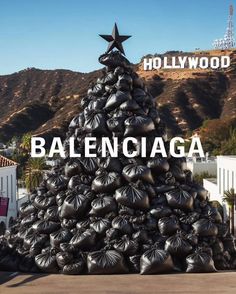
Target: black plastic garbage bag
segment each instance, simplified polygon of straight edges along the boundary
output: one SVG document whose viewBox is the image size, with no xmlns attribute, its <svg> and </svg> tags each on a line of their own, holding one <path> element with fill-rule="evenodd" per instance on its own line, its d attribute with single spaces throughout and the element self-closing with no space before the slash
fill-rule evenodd
<svg viewBox="0 0 236 294">
<path fill-rule="evenodd" d="M 66 199 L 67 193 L 64 191 L 59 192 L 56 196 L 56 203 L 59 207 L 60 206 L 63 204 L 65 197 Z"/>
<path fill-rule="evenodd" d="M 137 136 L 146 134 L 155 129 L 155 126 L 153 122 L 149 117 L 141 116 L 133 116 L 128 118 L 127 118 L 124 123 L 126 129 L 125 130 L 124 136 Z"/>
<path fill-rule="evenodd" d="M 131 272 L 136 273 L 140 273 L 140 261 L 141 255 L 138 254 L 138 255 L 129 256 L 128 258 L 128 262 L 130 269 Z"/>
<path fill-rule="evenodd" d="M 133 230 L 131 223 L 130 224 L 129 220 L 122 216 L 119 216 L 115 217 L 112 221 L 112 226 L 113 228 L 118 230 L 124 234 L 132 234 Z"/>
<path fill-rule="evenodd" d="M 161 218 L 170 216 L 172 214 L 172 210 L 167 206 L 162 205 L 157 207 L 156 207 L 150 210 L 150 214 L 156 219 L 157 219 L 157 220 Z"/>
<path fill-rule="evenodd" d="M 24 217 L 21 221 L 21 225 L 24 226 L 28 226 L 32 224 L 36 221 L 38 220 L 37 214 L 33 213 L 30 214 Z"/>
<path fill-rule="evenodd" d="M 135 182 L 138 180 L 142 180 L 152 184 L 154 183 L 154 180 L 153 180 L 151 171 L 147 166 L 141 165 L 130 164 L 130 165 L 125 166 L 122 172 L 123 175 L 125 179 L 129 182 Z"/>
<path fill-rule="evenodd" d="M 109 196 L 105 196 L 103 197 L 99 197 L 93 200 L 91 204 L 92 208 L 91 214 L 94 214 L 98 216 L 102 216 L 110 212 L 116 212 L 117 210 L 117 205 L 113 197 Z"/>
<path fill-rule="evenodd" d="M 44 219 L 46 220 L 55 221 L 53 222 L 58 222 L 59 220 L 58 206 L 52 206 L 48 208 L 44 214 Z"/>
<path fill-rule="evenodd" d="M 160 174 L 168 171 L 170 167 L 168 162 L 167 159 L 163 158 L 162 158 L 156 157 L 158 158 L 153 158 L 147 161 L 147 166 L 154 172 L 156 173 L 154 174 Z"/>
<path fill-rule="evenodd" d="M 70 244 L 80 249 L 84 249 L 87 250 L 93 247 L 96 243 L 96 236 L 97 236 L 96 232 L 92 229 L 87 229 L 82 233 L 79 231 L 74 235 L 70 241 Z"/>
<path fill-rule="evenodd" d="M 124 102 L 130 99 L 131 99 L 131 95 L 128 93 L 130 92 L 118 91 L 114 94 L 111 94 L 108 98 L 105 107 L 106 110 L 113 110 L 118 107 Z"/>
<path fill-rule="evenodd" d="M 139 247 L 137 242 L 136 241 L 131 239 L 126 235 L 124 235 L 121 239 L 116 242 L 115 241 L 114 247 L 117 251 L 129 256 L 133 255 L 137 252 L 138 248 Z"/>
<path fill-rule="evenodd" d="M 105 234 L 106 230 L 107 230 L 111 227 L 111 223 L 108 219 L 102 218 L 96 218 L 95 220 L 90 223 L 90 227 L 98 234 L 102 235 Z"/>
<path fill-rule="evenodd" d="M 166 235 L 168 236 L 172 235 L 180 228 L 179 225 L 178 219 L 174 216 L 169 216 L 171 217 L 164 217 L 159 219 L 158 221 L 158 225 L 159 231 L 160 231 L 162 235 Z"/>
<path fill-rule="evenodd" d="M 81 113 L 79 114 L 72 119 L 69 125 L 69 130 L 70 128 L 74 129 L 78 127 L 82 127 L 84 124 L 84 115 L 85 114 Z"/>
<path fill-rule="evenodd" d="M 64 218 L 73 218 L 78 217 L 76 218 L 81 218 L 85 212 L 88 206 L 89 202 L 89 200 L 85 195 L 81 194 L 72 193 L 66 197 L 62 205 L 61 211 L 60 212 L 60 216 Z"/>
<path fill-rule="evenodd" d="M 233 236 L 229 235 L 227 236 L 223 239 L 224 249 L 228 251 L 231 255 L 232 254 L 236 255 L 236 253 L 235 238 Z"/>
<path fill-rule="evenodd" d="M 125 117 L 115 117 L 108 119 L 106 123 L 108 128 L 111 132 L 122 133 L 124 132 L 124 120 L 127 118 Z"/>
<path fill-rule="evenodd" d="M 77 160 L 73 159 L 66 163 L 65 168 L 65 173 L 66 177 L 70 178 L 71 177 L 75 175 L 76 175 L 82 171 L 81 163 Z"/>
<path fill-rule="evenodd" d="M 165 246 L 165 250 L 169 252 L 172 255 L 179 257 L 188 256 L 186 255 L 190 254 L 193 248 L 190 243 L 186 240 L 183 234 L 179 233 L 176 234 L 170 237 L 166 240 Z"/>
<path fill-rule="evenodd" d="M 40 220 L 36 222 L 35 222 L 32 227 L 34 230 L 41 234 L 49 234 L 59 229 L 60 227 L 60 223 L 47 220 Z"/>
<path fill-rule="evenodd" d="M 192 224 L 192 226 L 194 229 L 195 233 L 199 235 L 200 236 L 216 236 L 218 233 L 218 227 L 208 219 L 199 219 L 199 220 Z"/>
<path fill-rule="evenodd" d="M 61 228 L 61 229 L 50 234 L 50 243 L 52 247 L 54 247 L 59 248 L 61 243 L 68 242 L 72 237 L 73 236 L 71 232 L 67 229 L 65 229 Z"/>
<path fill-rule="evenodd" d="M 93 190 L 98 193 L 105 193 L 114 192 L 117 188 L 121 186 L 121 179 L 119 174 L 114 172 L 110 172 L 110 173 L 107 172 L 103 172 L 103 173 L 99 175 L 93 180 L 92 187 Z"/>
<path fill-rule="evenodd" d="M 25 203 L 21 204 L 20 209 L 19 207 L 19 212 L 22 217 L 27 216 L 27 215 L 36 213 L 36 211 L 37 211 L 35 207 L 32 203 L 31 201 L 26 201 Z"/>
<path fill-rule="evenodd" d="M 68 181 L 66 177 L 62 175 L 58 175 L 54 174 L 56 175 L 51 175 L 47 181 L 47 186 L 50 191 L 58 193 L 56 192 L 58 192 L 65 189 L 67 185 L 67 181 Z"/>
<path fill-rule="evenodd" d="M 170 255 L 167 251 L 161 250 L 158 249 L 154 247 L 154 248 L 148 250 L 141 256 L 140 263 L 140 274 L 144 275 L 145 274 L 161 274 L 168 273 L 172 271 L 173 271 L 174 267 L 172 259 Z"/>
<path fill-rule="evenodd" d="M 42 247 L 48 239 L 48 236 L 46 235 L 41 234 L 36 231 L 37 232 L 32 232 L 26 235 L 26 237 L 24 239 L 24 246 L 27 250 L 28 249 L 32 246 L 37 246 Z"/>
<path fill-rule="evenodd" d="M 30 225 L 25 225 L 21 227 L 20 228 L 17 234 L 18 237 L 22 239 L 23 239 L 25 238 L 27 234 L 31 233 L 35 230 L 33 230 L 31 225 L 29 224 Z"/>
<path fill-rule="evenodd" d="M 98 168 L 97 163 L 97 159 L 92 157 L 88 157 L 84 158 L 81 158 L 79 159 L 82 165 L 84 172 L 88 174 L 93 174 L 91 175 L 95 174 L 95 173 Z"/>
<path fill-rule="evenodd" d="M 61 269 L 67 264 L 68 264 L 73 261 L 73 254 L 68 252 L 60 252 L 56 254 L 56 260 L 59 268 Z"/>
<path fill-rule="evenodd" d="M 75 259 L 70 263 L 66 264 L 63 268 L 62 272 L 63 274 L 72 275 L 76 275 L 81 274 L 85 267 L 85 263 L 83 259 L 81 258 L 77 258 Z"/>
<path fill-rule="evenodd" d="M 98 83 L 99 84 L 95 84 L 94 87 L 89 89 L 88 91 L 88 95 L 92 95 L 97 96 L 103 95 L 102 94 L 104 90 L 104 86 L 102 84 Z"/>
<path fill-rule="evenodd" d="M 169 205 L 174 208 L 178 208 L 184 210 L 192 210 L 193 208 L 194 199 L 193 199 L 192 195 L 188 193 L 188 192 L 181 189 L 175 189 L 175 190 L 165 193 L 167 200 Z"/>
<path fill-rule="evenodd" d="M 149 199 L 148 194 L 144 191 L 139 189 L 132 184 L 128 184 L 130 185 L 123 186 L 115 191 L 115 197 L 118 203 L 125 205 L 131 208 L 138 209 L 142 209 L 144 210 L 149 208 Z"/>
<path fill-rule="evenodd" d="M 196 252 L 186 257 L 187 267 L 186 272 L 188 273 L 192 273 L 197 272 L 195 273 L 208 272 L 216 272 L 216 271 L 213 260 L 212 259 L 207 253 L 203 252 L 200 250 L 196 250 Z"/>
<path fill-rule="evenodd" d="M 106 117 L 101 113 L 91 112 L 91 114 L 86 118 L 84 127 L 87 132 L 96 135 L 108 135 L 109 132 L 108 131 L 106 125 Z"/>
<path fill-rule="evenodd" d="M 56 204 L 56 198 L 53 196 L 49 197 L 43 196 L 39 196 L 35 197 L 33 204 L 36 208 L 40 209 L 45 210 L 51 206 L 54 206 L 52 205 Z"/>
<path fill-rule="evenodd" d="M 115 172 L 120 174 L 122 171 L 122 167 L 123 169 L 121 162 L 118 158 L 114 158 L 109 156 L 105 158 L 102 158 L 98 159 L 99 165 L 99 166 L 108 172 Z"/>
<path fill-rule="evenodd" d="M 92 252 L 88 254 L 87 258 L 87 262 L 88 272 L 91 274 L 118 274 L 127 273 L 128 271 L 127 267 L 126 267 L 124 258 L 121 253 L 120 253 L 115 250 L 102 250 L 100 251 Z"/>
<path fill-rule="evenodd" d="M 43 272 L 54 273 L 58 273 L 59 269 L 57 264 L 55 252 L 53 252 L 50 250 L 46 252 L 38 255 L 35 258 L 35 262 L 38 268 L 42 270 Z"/>
<path fill-rule="evenodd" d="M 65 229 L 70 229 L 70 230 L 75 228 L 77 223 L 77 220 L 72 218 L 68 218 L 67 220 L 67 218 L 63 218 L 61 221 L 61 227 Z"/>
</svg>

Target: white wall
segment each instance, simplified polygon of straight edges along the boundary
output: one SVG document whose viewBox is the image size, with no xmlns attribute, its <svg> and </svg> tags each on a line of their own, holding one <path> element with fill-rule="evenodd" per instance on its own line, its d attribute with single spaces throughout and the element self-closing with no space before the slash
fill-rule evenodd
<svg viewBox="0 0 236 294">
<path fill-rule="evenodd" d="M 223 203 L 222 199 L 224 192 L 224 191 L 229 190 L 233 187 L 236 192 L 236 156 L 217 156 L 217 178 L 214 184 L 211 179 L 203 179 L 203 184 L 204 188 L 208 190 L 210 196 L 210 200 L 216 200 L 220 202 L 223 206 L 223 208 L 227 210 L 227 213 L 229 213 L 229 210 L 226 203 Z M 235 218 L 235 224 L 234 222 L 235 231 L 236 233 L 236 209 L 234 214 Z"/>
<path fill-rule="evenodd" d="M 219 193 L 218 191 L 218 187 L 216 183 L 214 182 L 213 179 L 203 179 L 203 184 L 204 188 L 208 191 L 209 195 L 211 201 L 217 201 L 222 204 L 222 198 Z M 215 180 L 216 182 L 216 179 L 214 179 Z"/>
<path fill-rule="evenodd" d="M 188 162 L 187 160 L 187 168 L 190 169 L 193 174 L 193 175 L 200 174 L 204 172 L 208 172 L 209 175 L 216 176 L 217 174 L 217 163 L 215 162 Z"/>
<path fill-rule="evenodd" d="M 8 227 L 10 218 L 13 217 L 14 219 L 17 215 L 16 194 L 17 185 L 16 176 L 16 170 L 17 166 L 10 166 L 8 167 L 1 167 L 0 170 L 0 192 L 3 196 L 4 197 L 8 197 L 9 199 L 8 213 L 7 217 L 0 217 L 0 222 L 4 221 L 6 225 L 6 227 Z"/>
<path fill-rule="evenodd" d="M 219 193 L 223 195 L 224 191 L 233 188 L 234 188 L 236 192 L 236 156 L 217 156 L 217 179 L 218 183 Z"/>
</svg>

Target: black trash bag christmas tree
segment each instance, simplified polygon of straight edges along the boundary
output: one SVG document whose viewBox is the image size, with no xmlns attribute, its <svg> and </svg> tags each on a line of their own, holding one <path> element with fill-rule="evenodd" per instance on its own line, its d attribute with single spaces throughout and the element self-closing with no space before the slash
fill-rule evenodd
<svg viewBox="0 0 236 294">
<path fill-rule="evenodd" d="M 168 273 L 173 271 L 194 272 L 213 272 L 217 270 L 231 269 L 235 268 L 236 254 L 234 240 L 220 214 L 209 202 L 206 190 L 193 182 L 191 172 L 186 169 L 186 162 L 184 158 L 174 158 L 169 155 L 166 159 L 159 156 L 150 159 L 150 151 L 155 137 L 163 137 L 167 149 L 165 126 L 161 121 L 152 96 L 148 92 L 143 82 L 133 70 L 131 65 L 124 55 L 122 44 L 129 36 L 120 36 L 115 25 L 112 36 L 102 35 L 109 43 L 108 51 L 99 58 L 100 63 L 106 66 L 106 71 L 88 91 L 87 96 L 82 99 L 81 104 L 84 110 L 71 121 L 64 145 L 66 156 L 59 165 L 46 174 L 41 184 L 31 196 L 29 201 L 23 204 L 20 209 L 20 215 L 16 222 L 0 240 L 0 270 L 73 274 L 103 274 L 130 273 L 153 274 Z M 130 152 L 137 150 L 137 155 L 132 158 L 125 157 L 120 148 L 118 159 L 110 156 L 102 157 L 101 137 L 119 138 L 119 147 L 128 135 L 139 139 L 145 136 L 147 143 L 147 158 L 140 157 L 138 144 L 129 144 L 128 148 Z M 86 137 L 96 137 L 97 141 L 95 145 L 97 157 L 87 158 L 83 156 L 85 151 L 84 142 Z M 83 155 L 79 158 L 69 158 L 69 137 L 74 137 L 76 151 Z M 120 51 L 111 50 L 116 48 Z"/>
</svg>

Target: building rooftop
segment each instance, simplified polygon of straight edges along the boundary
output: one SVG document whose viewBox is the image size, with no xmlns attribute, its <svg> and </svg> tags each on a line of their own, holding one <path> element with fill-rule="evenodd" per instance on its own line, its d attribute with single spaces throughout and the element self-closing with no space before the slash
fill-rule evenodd
<svg viewBox="0 0 236 294">
<path fill-rule="evenodd" d="M 0 168 L 2 167 L 6 167 L 13 166 L 17 165 L 17 163 L 1 155 L 0 156 Z"/>
</svg>

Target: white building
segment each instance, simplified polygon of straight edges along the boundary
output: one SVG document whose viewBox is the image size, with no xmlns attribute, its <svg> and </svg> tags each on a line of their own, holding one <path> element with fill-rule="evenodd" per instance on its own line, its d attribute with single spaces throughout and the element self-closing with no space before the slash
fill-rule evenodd
<svg viewBox="0 0 236 294">
<path fill-rule="evenodd" d="M 1 216 L 0 214 L 0 236 L 4 231 L 5 229 L 9 227 L 9 226 L 16 217 L 17 215 L 17 205 L 16 198 L 17 182 L 16 175 L 17 163 L 4 157 L 0 155 L 0 194 L 1 200 L 4 200 L 4 198 L 8 198 L 8 205 L 7 216 Z M 1 210 L 4 207 L 0 207 Z"/>
<path fill-rule="evenodd" d="M 229 190 L 233 187 L 236 192 L 236 156 L 231 155 L 229 156 L 217 156 L 217 176 L 216 178 L 206 179 L 203 180 L 203 184 L 204 188 L 208 190 L 210 198 L 211 201 L 215 200 L 222 204 L 222 206 L 226 208 L 226 203 L 223 203 L 222 199 L 224 192 L 224 191 Z M 236 209 L 234 213 L 235 219 L 234 217 L 235 221 L 234 227 L 236 232 Z"/>
<path fill-rule="evenodd" d="M 187 160 L 187 167 L 192 173 L 194 175 L 205 173 L 207 173 L 212 176 L 215 176 L 216 178 L 217 172 L 217 163 L 215 160 L 201 161 Z"/>
</svg>

